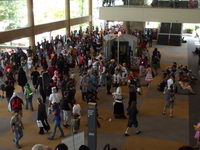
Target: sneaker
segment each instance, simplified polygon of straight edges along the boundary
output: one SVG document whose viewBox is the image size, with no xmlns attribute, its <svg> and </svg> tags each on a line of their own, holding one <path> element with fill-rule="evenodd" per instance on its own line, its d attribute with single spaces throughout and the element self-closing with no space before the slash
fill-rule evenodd
<svg viewBox="0 0 200 150">
<path fill-rule="evenodd" d="M 64 128 L 68 128 L 70 126 L 67 124 L 62 126 L 66 127 Z"/>
<path fill-rule="evenodd" d="M 136 133 L 137 135 L 141 133 L 141 131 L 136 131 Z"/>
<path fill-rule="evenodd" d="M 15 139 L 13 137 L 12 142 L 15 143 Z"/>
<path fill-rule="evenodd" d="M 131 136 L 127 133 L 125 133 L 124 136 Z"/>
<path fill-rule="evenodd" d="M 21 149 L 21 146 L 18 144 L 15 146 L 19 149 Z"/>
<path fill-rule="evenodd" d="M 59 136 L 62 138 L 66 136 L 64 135 Z"/>
</svg>

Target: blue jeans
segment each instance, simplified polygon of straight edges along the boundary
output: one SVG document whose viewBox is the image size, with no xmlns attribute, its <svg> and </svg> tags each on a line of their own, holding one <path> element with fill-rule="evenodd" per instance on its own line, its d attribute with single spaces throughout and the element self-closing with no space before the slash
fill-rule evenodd
<svg viewBox="0 0 200 150">
<path fill-rule="evenodd" d="M 13 128 L 14 136 L 14 140 L 16 145 L 19 145 L 19 141 L 23 136 L 23 131 L 21 127 L 15 127 Z"/>
<path fill-rule="evenodd" d="M 32 112 L 33 110 L 32 97 L 33 96 L 30 96 L 26 98 L 26 109 L 28 109 L 28 107 L 31 109 Z M 28 105 L 29 105 L 30 106 L 28 106 Z"/>
<path fill-rule="evenodd" d="M 54 138 L 56 133 L 57 128 L 60 130 L 61 134 L 61 136 L 64 136 L 64 133 L 61 127 L 61 121 L 59 120 L 55 120 L 54 123 L 54 129 L 51 137 Z"/>
</svg>

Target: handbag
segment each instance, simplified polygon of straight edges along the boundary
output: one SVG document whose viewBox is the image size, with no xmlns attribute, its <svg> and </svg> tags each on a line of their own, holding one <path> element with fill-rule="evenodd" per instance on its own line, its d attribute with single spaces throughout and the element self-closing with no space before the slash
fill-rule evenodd
<svg viewBox="0 0 200 150">
<path fill-rule="evenodd" d="M 41 120 L 37 120 L 36 123 L 37 121 L 37 125 L 40 129 L 40 127 L 44 127 Z"/>
</svg>

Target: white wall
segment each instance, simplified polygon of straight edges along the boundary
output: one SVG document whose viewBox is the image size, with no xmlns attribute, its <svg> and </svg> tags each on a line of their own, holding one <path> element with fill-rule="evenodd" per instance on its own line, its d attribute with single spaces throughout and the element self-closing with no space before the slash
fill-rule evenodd
<svg viewBox="0 0 200 150">
<path fill-rule="evenodd" d="M 200 9 L 187 9 L 161 8 L 152 8 L 136 7 L 138 8 L 130 7 L 101 7 L 100 10 L 99 15 L 99 19 L 105 20 L 120 21 L 132 21 L 143 22 L 147 21 L 162 22 L 184 23 L 200 23 Z"/>
</svg>

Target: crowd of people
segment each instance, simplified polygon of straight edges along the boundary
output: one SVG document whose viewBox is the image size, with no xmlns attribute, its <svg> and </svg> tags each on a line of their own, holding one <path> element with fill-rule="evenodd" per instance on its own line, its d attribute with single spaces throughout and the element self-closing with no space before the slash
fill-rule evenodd
<svg viewBox="0 0 200 150">
<path fill-rule="evenodd" d="M 125 63 L 118 65 L 115 59 L 106 60 L 102 52 L 103 40 L 103 36 L 107 34 L 111 33 L 111 29 L 99 30 L 98 26 L 91 34 L 87 28 L 85 32 L 81 30 L 73 32 L 68 36 L 57 36 L 49 41 L 45 40 L 37 43 L 36 47 L 30 47 L 25 51 L 19 48 L 10 52 L 2 52 L 0 61 L 1 95 L 2 98 L 6 97 L 9 111 L 13 113 L 10 124 L 14 135 L 13 141 L 18 149 L 22 147 L 19 142 L 23 135 L 23 125 L 22 121 L 23 113 L 23 106 L 31 111 L 37 110 L 37 124 L 39 128 L 39 134 L 46 134 L 51 128 L 48 122 L 48 116 L 51 115 L 54 119 L 54 124 L 52 134 L 47 139 L 54 140 L 57 128 L 59 129 L 61 138 L 66 136 L 61 126 L 67 128 L 72 126 L 74 134 L 78 133 L 80 129 L 81 111 L 81 106 L 75 98 L 77 89 L 81 90 L 82 100 L 86 103 L 92 102 L 97 103 L 99 98 L 98 95 L 99 88 L 106 88 L 108 95 L 113 95 L 113 116 L 117 119 L 126 119 L 124 104 L 124 98 L 121 90 L 121 86 L 128 86 L 129 91 L 128 114 L 128 123 L 127 128 L 124 133 L 125 136 L 129 136 L 128 131 L 133 125 L 136 129 L 136 134 L 140 134 L 139 125 L 137 117 L 138 113 L 137 106 L 137 95 L 141 93 L 142 79 L 148 86 L 157 74 L 160 66 L 161 54 L 156 47 L 150 57 L 147 47 L 148 39 L 140 32 L 132 32 L 138 39 L 138 61 L 137 66 L 139 71 L 130 70 Z M 167 108 L 170 108 L 170 117 L 173 117 L 173 111 L 174 91 L 173 87 L 175 78 L 175 73 L 179 68 L 179 74 L 180 82 L 186 82 L 186 76 L 188 83 L 193 77 L 185 66 L 178 67 L 175 62 L 172 67 L 166 70 L 165 84 L 163 88 L 166 96 L 166 103 L 164 107 L 163 114 L 165 114 Z M 36 93 L 41 96 L 37 98 L 38 108 L 33 108 L 33 97 Z M 24 96 L 23 98 L 19 96 L 16 90 L 16 85 L 19 85 Z M 113 31 L 116 35 L 118 31 L 125 33 L 124 28 L 117 26 L 118 30 Z M 193 94 L 195 93 L 187 83 L 186 88 Z M 79 79 L 74 72 L 78 67 Z M 115 92 L 110 92 L 112 87 Z M 100 123 L 97 121 L 100 128 Z M 56 150 L 60 150 L 58 147 Z"/>
</svg>

